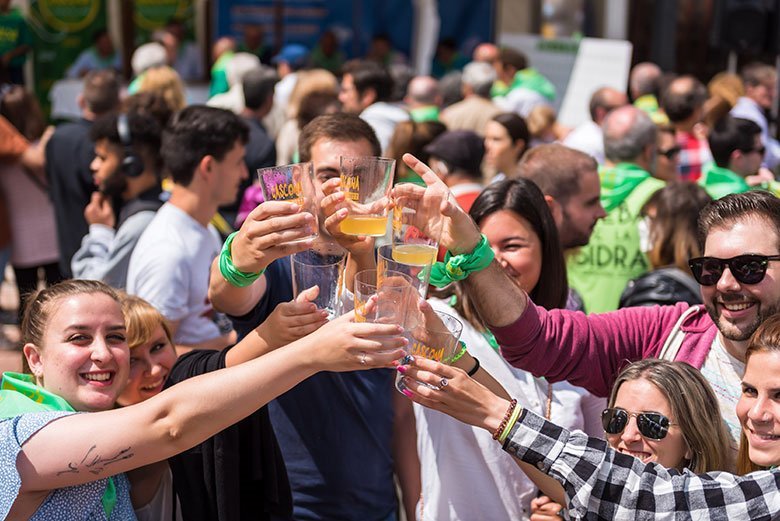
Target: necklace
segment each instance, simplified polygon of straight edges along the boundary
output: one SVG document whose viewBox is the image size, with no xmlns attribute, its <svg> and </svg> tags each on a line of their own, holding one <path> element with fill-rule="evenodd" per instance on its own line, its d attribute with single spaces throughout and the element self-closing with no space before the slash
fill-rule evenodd
<svg viewBox="0 0 780 521">
<path fill-rule="evenodd" d="M 545 415 L 545 419 L 549 420 L 551 419 L 552 397 L 553 385 L 551 382 L 547 382 L 548 386 L 547 391 L 547 395 Z"/>
</svg>

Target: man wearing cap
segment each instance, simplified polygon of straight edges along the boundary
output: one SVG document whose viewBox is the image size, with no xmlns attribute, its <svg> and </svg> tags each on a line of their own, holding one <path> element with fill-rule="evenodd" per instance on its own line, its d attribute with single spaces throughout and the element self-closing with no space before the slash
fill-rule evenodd
<svg viewBox="0 0 780 521">
<path fill-rule="evenodd" d="M 299 44 L 288 44 L 283 47 L 279 53 L 272 59 L 272 63 L 276 65 L 280 80 L 275 89 L 274 100 L 274 105 L 286 110 L 289 99 L 293 89 L 297 81 L 297 71 L 304 67 L 307 63 L 309 50 L 304 46 Z"/>
<path fill-rule="evenodd" d="M 423 149 L 430 155 L 430 164 L 432 169 L 447 185 L 458 203 L 467 213 L 482 189 L 481 181 L 482 177 L 480 166 L 484 155 L 484 147 L 483 140 L 475 132 L 464 130 L 444 132 Z"/>
</svg>

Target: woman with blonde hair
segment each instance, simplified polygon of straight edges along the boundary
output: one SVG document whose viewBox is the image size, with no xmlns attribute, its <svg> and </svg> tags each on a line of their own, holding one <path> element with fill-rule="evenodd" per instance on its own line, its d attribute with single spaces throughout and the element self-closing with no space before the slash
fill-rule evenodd
<svg viewBox="0 0 780 521">
<path fill-rule="evenodd" d="M 647 254 L 651 264 L 652 270 L 629 282 L 621 295 L 619 307 L 624 307 L 674 304 L 683 301 L 692 304 L 701 304 L 699 286 L 691 274 L 687 260 L 701 256 L 701 250 L 697 236 L 697 219 L 700 212 L 712 199 L 703 188 L 694 183 L 673 182 L 659 190 L 648 199 L 641 211 L 644 220 L 640 222 L 640 245 Z"/>
<path fill-rule="evenodd" d="M 130 356 L 120 298 L 114 289 L 97 281 L 69 280 L 42 290 L 30 297 L 22 323 L 23 352 L 33 375 L 3 373 L 0 398 L 0 519 L 134 519 L 130 491 L 131 480 L 125 473 L 161 461 L 194 447 L 257 411 L 274 398 L 320 370 L 345 371 L 391 366 L 391 362 L 403 356 L 404 341 L 397 326 L 351 322 L 353 313 L 330 322 L 311 335 L 238 365 L 190 378 L 142 402 L 117 409 L 113 408 L 126 385 L 130 371 Z M 274 479 L 248 499 L 264 498 L 265 509 L 256 509 L 257 518 L 270 519 L 273 514 L 290 516 L 289 490 L 283 489 L 287 479 Z M 240 344 L 263 350 L 263 339 L 251 333 Z M 257 443 L 275 445 L 272 431 Z M 215 505 L 210 519 L 221 518 L 215 513 L 231 506 Z M 278 459 L 271 461 L 283 475 L 283 463 Z"/>
<path fill-rule="evenodd" d="M 160 94 L 173 112 L 177 112 L 182 109 L 187 105 L 184 86 L 177 72 L 172 68 L 168 66 L 159 66 L 148 69 L 144 74 L 141 80 L 138 92 L 155 92 Z"/>
<path fill-rule="evenodd" d="M 321 92 L 338 95 L 339 85 L 337 78 L 330 72 L 324 69 L 312 69 L 297 72 L 298 77 L 289 99 L 287 107 L 281 107 L 285 110 L 286 120 L 279 132 L 277 139 L 277 165 L 283 165 L 292 163 L 297 152 L 297 143 L 301 128 L 298 117 L 302 101 L 309 95 L 315 92 Z"/>
</svg>

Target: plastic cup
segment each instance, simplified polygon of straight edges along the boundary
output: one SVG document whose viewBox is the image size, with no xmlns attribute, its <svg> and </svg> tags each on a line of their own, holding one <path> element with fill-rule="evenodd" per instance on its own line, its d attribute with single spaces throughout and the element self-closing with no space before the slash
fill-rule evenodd
<svg viewBox="0 0 780 521">
<path fill-rule="evenodd" d="M 430 277 L 432 264 L 419 265 L 417 264 L 410 264 L 397 260 L 393 254 L 394 249 L 394 245 L 384 245 L 377 248 L 377 271 L 380 278 L 386 273 L 390 271 L 403 273 L 411 278 L 414 286 L 422 298 L 426 297 L 427 290 Z M 397 258 L 406 260 L 402 257 Z"/>
<path fill-rule="evenodd" d="M 460 349 L 459 339 L 463 328 L 463 323 L 452 315 L 432 310 L 419 315 L 420 321 L 404 333 L 410 344 L 406 349 L 408 355 L 425 358 L 448 364 Z M 404 376 L 398 373 L 395 380 L 396 388 L 400 393 L 407 388 L 404 383 Z M 435 389 L 436 387 L 428 386 Z"/>
<path fill-rule="evenodd" d="M 408 201 L 403 198 L 396 198 L 393 212 L 392 231 L 392 258 L 396 261 L 407 265 L 428 266 L 435 262 L 438 252 L 438 246 L 443 227 L 443 217 L 440 210 L 445 194 L 428 195 L 417 201 Z"/>
<path fill-rule="evenodd" d="M 295 298 L 304 290 L 317 285 L 320 293 L 313 301 L 318 308 L 328 311 L 328 320 L 334 318 L 340 314 L 340 300 L 345 257 L 343 253 L 335 253 L 327 251 L 308 250 L 296 253 L 291 256 L 293 291 Z"/>
<path fill-rule="evenodd" d="M 341 176 L 341 188 L 345 194 L 345 199 L 350 214 L 339 224 L 341 232 L 348 235 L 381 237 L 385 235 L 387 230 L 388 209 L 390 204 L 390 195 L 395 167 L 395 160 L 371 156 L 361 157 L 354 157 L 342 156 L 340 160 Z"/>
<path fill-rule="evenodd" d="M 377 270 L 364 270 L 355 274 L 354 287 L 354 299 L 356 322 L 375 322 L 400 325 L 405 328 L 413 326 L 417 323 L 410 323 L 411 312 L 416 308 L 416 302 L 419 296 L 411 278 L 400 272 L 389 272 L 379 280 Z"/>
<path fill-rule="evenodd" d="M 308 240 L 318 236 L 318 226 L 317 221 L 318 217 L 317 198 L 313 180 L 313 171 L 312 162 L 301 163 L 258 169 L 257 173 L 265 201 L 289 201 L 298 204 L 302 210 L 313 215 L 315 220 L 312 229 L 311 235 L 289 242 L 299 242 Z"/>
</svg>

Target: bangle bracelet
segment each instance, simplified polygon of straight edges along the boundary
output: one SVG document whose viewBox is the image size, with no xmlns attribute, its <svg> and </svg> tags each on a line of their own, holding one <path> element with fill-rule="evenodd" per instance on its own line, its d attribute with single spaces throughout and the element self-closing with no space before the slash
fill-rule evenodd
<svg viewBox="0 0 780 521">
<path fill-rule="evenodd" d="M 459 343 L 461 347 L 460 351 L 451 358 L 448 363 L 449 365 L 453 364 L 459 360 L 466 353 L 467 349 L 466 345 L 463 341 L 459 341 Z"/>
<path fill-rule="evenodd" d="M 234 237 L 239 232 L 233 232 L 227 238 L 220 253 L 218 264 L 220 272 L 223 277 L 227 282 L 236 287 L 245 287 L 250 285 L 256 281 L 265 270 L 255 273 L 247 273 L 242 271 L 235 267 L 232 260 L 231 247 Z"/>
<path fill-rule="evenodd" d="M 504 430 L 517 405 L 517 399 L 512 399 L 504 417 L 502 421 L 497 428 L 493 434 L 493 439 L 496 440 L 500 437 Z"/>
<path fill-rule="evenodd" d="M 475 363 L 472 369 L 468 371 L 467 375 L 470 377 L 473 377 L 479 369 L 480 367 L 480 363 L 478 358 L 472 356 L 473 360 L 474 359 Z"/>
<path fill-rule="evenodd" d="M 512 429 L 517 421 L 521 412 L 523 408 L 521 407 L 515 407 L 510 418 L 501 434 L 498 439 L 499 442 L 503 444 Z"/>
</svg>

